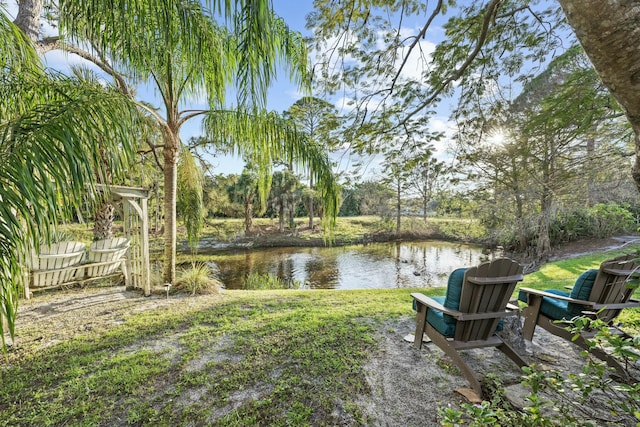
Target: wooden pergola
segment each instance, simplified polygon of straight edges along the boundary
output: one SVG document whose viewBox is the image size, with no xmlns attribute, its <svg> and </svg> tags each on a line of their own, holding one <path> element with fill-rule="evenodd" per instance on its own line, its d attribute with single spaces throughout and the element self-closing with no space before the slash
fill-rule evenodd
<svg viewBox="0 0 640 427">
<path fill-rule="evenodd" d="M 97 185 L 96 189 L 104 193 L 108 201 L 122 205 L 123 219 L 123 237 L 104 239 L 92 243 L 87 254 L 84 243 L 75 241 L 62 241 L 47 245 L 45 250 L 38 254 L 32 253 L 27 263 L 29 268 L 24 270 L 24 296 L 29 299 L 33 291 L 38 291 L 57 288 L 79 283 L 84 284 L 91 281 L 116 276 L 115 271 L 119 269 L 127 289 L 141 289 L 146 297 L 151 294 L 148 226 L 148 191 L 143 188 Z"/>
<path fill-rule="evenodd" d="M 123 209 L 123 232 L 131 243 L 127 260 L 128 270 L 131 277 L 130 287 L 143 290 L 145 297 L 151 294 L 150 278 L 149 239 L 148 203 L 149 193 L 146 189 L 134 187 L 116 186 L 110 186 L 98 185 L 97 188 L 110 194 L 113 203 L 122 203 Z"/>
</svg>

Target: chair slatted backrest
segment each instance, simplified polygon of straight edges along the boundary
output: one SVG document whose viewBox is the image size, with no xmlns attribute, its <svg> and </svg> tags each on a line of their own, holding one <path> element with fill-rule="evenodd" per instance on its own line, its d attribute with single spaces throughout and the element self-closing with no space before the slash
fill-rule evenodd
<svg viewBox="0 0 640 427">
<path fill-rule="evenodd" d="M 67 268 L 79 265 L 83 260 L 85 253 L 85 246 L 82 242 L 66 241 L 47 245 L 40 246 L 40 254 L 32 254 L 31 265 L 31 269 L 35 272 L 32 276 L 32 287 L 44 287 L 53 286 L 70 281 L 74 278 L 75 270 Z"/>
<path fill-rule="evenodd" d="M 465 313 L 496 313 L 504 311 L 515 289 L 516 284 L 521 278 L 523 267 L 515 261 L 505 258 L 500 258 L 490 262 L 484 263 L 476 267 L 469 268 L 465 274 L 463 286 L 461 294 L 459 311 Z M 497 316 L 492 318 L 475 320 L 457 321 L 455 341 L 466 341 L 486 340 L 494 334 L 501 316 Z"/>
<path fill-rule="evenodd" d="M 88 259 L 90 263 L 101 263 L 111 262 L 108 264 L 97 266 L 91 266 L 87 268 L 87 277 L 96 277 L 105 276 L 111 274 L 117 270 L 119 266 L 118 261 L 125 257 L 130 245 L 129 239 L 125 238 L 111 238 L 109 239 L 99 240 L 91 244 L 89 250 Z"/>
<path fill-rule="evenodd" d="M 628 285 L 627 279 L 632 275 L 639 272 L 635 270 L 640 268 L 640 263 L 637 254 L 628 254 L 602 263 L 589 296 L 589 300 L 598 304 L 618 304 L 628 302 L 635 290 Z M 606 309 L 598 314 L 599 318 L 605 321 L 610 321 L 619 315 L 621 309 Z"/>
</svg>

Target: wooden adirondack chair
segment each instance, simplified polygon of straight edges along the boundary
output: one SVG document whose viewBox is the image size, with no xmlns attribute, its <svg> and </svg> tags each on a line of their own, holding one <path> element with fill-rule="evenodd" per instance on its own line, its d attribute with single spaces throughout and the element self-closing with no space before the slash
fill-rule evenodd
<svg viewBox="0 0 640 427">
<path fill-rule="evenodd" d="M 89 248 L 88 259 L 89 263 L 97 264 L 94 266 L 88 266 L 85 274 L 89 277 L 100 277 L 112 274 L 120 267 L 125 275 L 127 275 L 126 267 L 125 256 L 130 247 L 130 243 L 129 239 L 120 237 L 121 238 L 114 238 L 99 240 L 92 243 Z"/>
<path fill-rule="evenodd" d="M 415 346 L 421 349 L 423 332 L 454 361 L 470 384 L 477 397 L 482 397 L 481 384 L 474 372 L 459 354 L 459 350 L 486 347 L 496 347 L 504 353 L 520 367 L 527 364 L 512 348 L 494 333 L 501 327 L 501 318 L 518 314 L 518 309 L 508 303 L 517 283 L 523 279 L 523 267 L 515 261 L 505 258 L 500 258 L 468 269 L 459 269 L 452 272 L 449 278 L 446 296 L 430 298 L 420 293 L 412 293 L 417 311 L 416 319 Z"/>
<path fill-rule="evenodd" d="M 526 341 L 531 342 L 537 325 L 551 333 L 575 343 L 614 368 L 620 376 L 627 378 L 627 372 L 614 357 L 599 348 L 590 349 L 585 340 L 593 337 L 597 331 L 584 331 L 580 336 L 576 337 L 566 329 L 567 325 L 556 322 L 560 320 L 569 320 L 577 316 L 597 317 L 612 326 L 615 319 L 623 309 L 640 307 L 640 300 L 630 298 L 635 290 L 627 285 L 628 278 L 639 274 L 638 254 L 632 254 L 605 261 L 596 269 L 589 270 L 580 275 L 570 292 L 555 290 L 540 291 L 528 288 L 520 288 L 519 299 L 529 305 L 523 311 L 524 319 L 523 336 Z M 615 332 L 630 338 L 627 334 L 615 327 Z"/>
<path fill-rule="evenodd" d="M 40 254 L 33 253 L 30 260 L 31 280 L 30 286 L 37 288 L 47 288 L 54 287 L 73 280 L 77 272 L 76 266 L 79 266 L 83 262 L 85 255 L 85 246 L 82 242 L 68 241 L 65 241 L 48 245 L 43 245 L 39 247 Z"/>
</svg>

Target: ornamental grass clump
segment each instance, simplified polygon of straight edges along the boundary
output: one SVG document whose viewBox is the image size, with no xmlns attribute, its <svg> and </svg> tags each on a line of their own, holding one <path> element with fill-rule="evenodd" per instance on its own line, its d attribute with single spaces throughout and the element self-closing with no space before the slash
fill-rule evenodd
<svg viewBox="0 0 640 427">
<path fill-rule="evenodd" d="M 174 292 L 186 292 L 195 295 L 216 294 L 220 292 L 222 285 L 220 281 L 215 277 L 214 277 L 212 269 L 205 263 L 192 263 L 190 268 L 184 269 L 178 272 L 178 277 L 176 278 L 176 282 L 173 288 Z"/>
</svg>

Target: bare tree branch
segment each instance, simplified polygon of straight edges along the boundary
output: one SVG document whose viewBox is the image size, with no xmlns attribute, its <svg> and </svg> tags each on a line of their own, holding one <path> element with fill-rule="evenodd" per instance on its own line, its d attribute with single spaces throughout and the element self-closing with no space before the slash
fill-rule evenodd
<svg viewBox="0 0 640 427">
<path fill-rule="evenodd" d="M 491 25 L 494 21 L 496 13 L 503 0 L 491 0 L 487 6 L 485 15 L 483 21 L 482 29 L 475 46 L 473 50 L 459 68 L 453 72 L 450 76 L 445 79 L 439 87 L 435 88 L 433 93 L 404 117 L 400 124 L 405 123 L 411 118 L 433 102 L 445 89 L 449 84 L 454 82 L 460 78 L 479 54 L 487 39 L 488 32 Z"/>
</svg>

